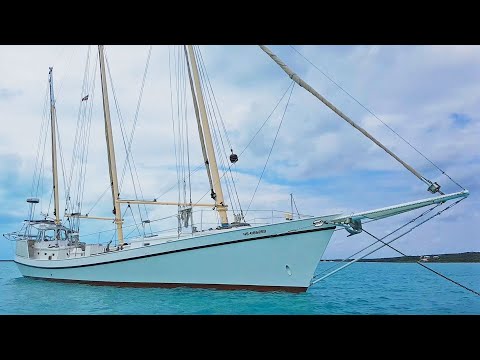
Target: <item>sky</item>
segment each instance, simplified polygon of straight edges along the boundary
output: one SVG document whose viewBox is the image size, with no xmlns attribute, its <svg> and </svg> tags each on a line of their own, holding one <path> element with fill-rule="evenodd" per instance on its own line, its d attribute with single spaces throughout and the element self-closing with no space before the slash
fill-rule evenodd
<svg viewBox="0 0 480 360">
<path fill-rule="evenodd" d="M 212 131 L 221 130 L 225 150 L 217 153 L 218 162 L 226 161 L 231 147 L 240 159 L 232 168 L 240 204 L 249 222 L 255 224 L 290 210 L 292 193 L 300 214 L 323 215 L 367 210 L 430 197 L 425 185 L 389 156 L 301 87 L 295 85 L 290 95 L 291 80 L 257 45 L 201 45 L 200 51 L 216 102 L 217 121 L 211 120 Z M 360 105 L 365 106 L 471 193 L 467 199 L 394 243 L 395 247 L 409 255 L 480 251 L 480 242 L 474 224 L 480 222 L 480 120 L 480 89 L 480 46 L 387 46 L 367 45 L 343 46 L 295 45 L 296 49 L 314 64 L 316 69 L 288 45 L 271 45 L 271 49 L 291 68 L 325 97 L 426 177 L 439 183 L 446 194 L 462 190 Z M 91 118 L 82 212 L 95 216 L 111 216 L 112 204 L 110 198 L 104 124 L 98 71 L 96 46 L 37 45 L 33 46 L 0 46 L 0 198 L 0 234 L 18 230 L 29 214 L 26 199 L 31 196 L 37 155 L 43 156 L 43 181 L 39 187 L 40 209 L 51 216 L 51 183 L 49 142 L 44 152 L 38 144 L 49 116 L 45 111 L 49 67 L 53 66 L 57 118 L 64 166 L 59 165 L 60 208 L 64 208 L 74 147 L 83 148 L 74 142 L 78 119 Z M 188 159 L 192 170 L 200 166 L 191 176 L 192 201 L 209 202 L 207 177 L 202 165 L 202 156 L 189 89 L 178 63 L 181 54 L 177 46 L 151 46 L 139 46 L 105 46 L 112 82 L 108 86 L 119 178 L 125 163 L 126 153 L 119 118 L 123 121 L 127 140 L 135 128 L 131 149 L 143 195 L 138 198 L 178 201 L 177 159 Z M 366 233 L 348 237 L 347 231 L 336 231 L 324 255 L 326 259 L 346 258 L 373 241 Z M 112 223 L 85 219 L 81 231 L 89 242 L 111 239 Z M 414 212 L 365 225 L 365 229 L 379 236 L 385 235 L 420 213 Z M 142 219 L 153 220 L 175 215 L 176 207 L 153 206 L 142 210 Z M 206 208 L 194 214 L 194 223 L 207 229 L 215 220 L 216 212 Z M 121 190 L 121 198 L 135 198 L 135 190 L 127 167 Z M 12 259 L 14 254 L 13 243 L 1 238 L 0 259 Z M 171 218 L 154 223 L 154 232 L 176 228 L 176 219 Z M 125 225 L 140 221 L 137 207 L 125 215 Z M 235 188 L 224 186 L 225 200 L 233 208 Z M 142 233 L 141 227 L 129 226 L 124 233 L 133 236 Z M 382 249 L 374 257 L 399 255 L 390 249 Z M 86 73 L 94 86 L 81 88 Z M 185 150 L 188 138 L 188 158 L 181 155 L 180 143 Z M 354 100 L 327 78 L 322 72 L 352 95 Z M 83 113 L 91 105 L 91 117 Z M 264 166 L 263 178 L 255 191 Z M 190 136 L 178 136 L 180 130 Z M 89 100 L 80 101 L 88 93 Z"/>
</svg>

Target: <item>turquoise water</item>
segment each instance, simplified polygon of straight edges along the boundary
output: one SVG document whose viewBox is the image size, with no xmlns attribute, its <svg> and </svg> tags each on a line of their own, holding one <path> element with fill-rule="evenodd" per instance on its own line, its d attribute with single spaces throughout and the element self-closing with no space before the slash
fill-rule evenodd
<svg viewBox="0 0 480 360">
<path fill-rule="evenodd" d="M 480 298 L 441 278 L 415 264 L 375 263 L 357 263 L 310 288 L 306 293 L 296 294 L 277 292 L 266 293 L 249 291 L 223 291 L 181 288 L 173 289 L 162 289 L 122 288 L 58 283 L 22 278 L 14 262 L 0 262 L 0 314 L 480 314 Z M 457 263 L 459 264 L 428 264 L 434 269 L 475 290 L 480 291 L 480 264 Z M 321 262 L 317 271 L 330 267 L 333 263 Z"/>
</svg>

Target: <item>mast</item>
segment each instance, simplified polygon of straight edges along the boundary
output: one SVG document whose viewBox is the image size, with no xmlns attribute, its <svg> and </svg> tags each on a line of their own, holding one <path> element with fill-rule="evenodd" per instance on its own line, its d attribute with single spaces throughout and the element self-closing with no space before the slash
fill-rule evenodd
<svg viewBox="0 0 480 360">
<path fill-rule="evenodd" d="M 184 44 L 184 51 L 187 64 L 187 68 L 189 77 L 189 81 L 192 95 L 194 108 L 197 121 L 198 130 L 201 141 L 200 142 L 205 165 L 210 186 L 211 190 L 211 197 L 215 200 L 215 193 L 213 185 L 212 177 L 210 171 L 209 163 L 206 149 L 204 140 L 202 141 L 204 138 L 198 104 L 195 93 L 195 89 L 190 68 L 190 64 L 188 59 L 188 55 L 186 46 Z"/>
<path fill-rule="evenodd" d="M 408 170 L 423 182 L 429 186 L 428 189 L 432 194 L 438 192 L 443 195 L 443 194 L 440 190 L 440 185 L 429 180 L 422 175 L 412 167 L 401 159 L 384 145 L 381 143 L 364 129 L 353 121 L 308 84 L 295 73 L 276 55 L 267 47 L 263 45 L 259 45 L 262 50 L 270 56 L 275 63 L 277 63 L 288 76 L 299 85 L 304 88 L 318 99 L 348 123 L 355 128 L 381 148 L 401 164 Z"/>
<path fill-rule="evenodd" d="M 53 187 L 54 197 L 54 206 L 55 224 L 58 225 L 60 224 L 59 213 L 59 205 L 58 182 L 57 162 L 56 151 L 56 112 L 54 95 L 53 84 L 53 67 L 49 67 L 49 77 L 50 99 L 50 106 L 51 128 L 51 140 L 52 152 L 51 150 L 52 158 Z"/>
<path fill-rule="evenodd" d="M 207 116 L 204 100 L 199 77 L 198 69 L 192 45 L 187 45 L 194 81 L 195 89 L 197 96 L 202 128 L 203 128 L 203 139 L 200 134 L 200 142 L 204 142 L 208 158 L 206 159 L 207 171 L 208 175 L 208 166 L 210 169 L 210 173 L 213 184 L 213 190 L 212 197 L 215 201 L 215 205 L 220 217 L 222 227 L 228 227 L 228 221 L 226 209 L 227 207 L 224 203 L 224 199 L 216 159 L 212 139 Z M 201 135 L 201 131 L 199 128 L 199 132 Z"/>
<path fill-rule="evenodd" d="M 115 155 L 112 131 L 109 107 L 108 94 L 105 71 L 104 50 L 103 44 L 98 46 L 101 79 L 103 102 L 105 125 L 105 132 L 107 148 L 109 171 L 111 186 L 113 206 L 114 206 L 113 213 L 116 216 L 114 221 L 117 227 L 117 236 L 120 245 L 124 244 L 123 235 L 120 203 L 117 202 L 119 195 L 116 165 Z"/>
</svg>

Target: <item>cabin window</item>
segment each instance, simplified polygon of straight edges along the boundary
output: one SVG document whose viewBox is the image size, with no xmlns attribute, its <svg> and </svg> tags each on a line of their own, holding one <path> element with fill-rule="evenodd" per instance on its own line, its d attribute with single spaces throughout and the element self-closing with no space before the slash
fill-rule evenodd
<svg viewBox="0 0 480 360">
<path fill-rule="evenodd" d="M 44 253 L 45 257 L 47 254 L 48 253 Z"/>
<path fill-rule="evenodd" d="M 37 252 L 37 255 L 39 255 L 39 252 Z"/>
<path fill-rule="evenodd" d="M 52 252 L 52 256 L 55 256 L 54 252 L 53 254 Z"/>
</svg>

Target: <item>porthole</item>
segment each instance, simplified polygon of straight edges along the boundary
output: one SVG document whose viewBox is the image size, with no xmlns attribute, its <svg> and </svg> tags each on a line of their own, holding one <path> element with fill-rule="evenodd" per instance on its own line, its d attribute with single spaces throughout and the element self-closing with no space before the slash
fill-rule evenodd
<svg viewBox="0 0 480 360">
<path fill-rule="evenodd" d="M 285 266 L 287 274 L 290 276 L 292 275 L 291 269 L 290 269 L 289 265 L 286 265 L 286 268 Z"/>
</svg>

